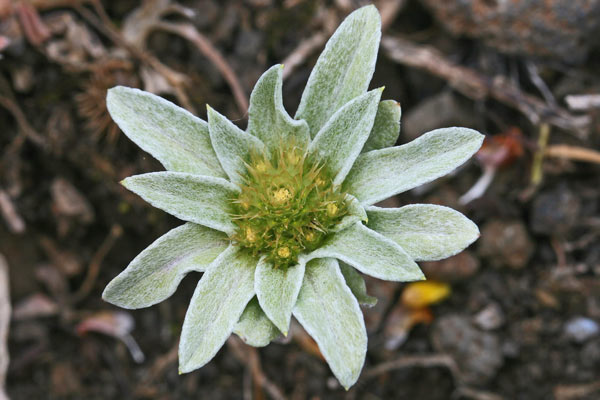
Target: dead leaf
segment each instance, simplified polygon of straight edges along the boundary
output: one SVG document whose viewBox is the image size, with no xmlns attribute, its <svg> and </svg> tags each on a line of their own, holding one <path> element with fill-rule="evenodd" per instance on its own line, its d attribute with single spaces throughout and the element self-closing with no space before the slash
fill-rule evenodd
<svg viewBox="0 0 600 400">
<path fill-rule="evenodd" d="M 74 218 L 84 224 L 88 224 L 94 221 L 94 212 L 92 206 L 82 194 L 69 182 L 65 179 L 60 177 L 54 180 L 50 189 L 53 202 L 52 207 L 53 211 L 60 217 Z"/>
<path fill-rule="evenodd" d="M 512 127 L 506 132 L 486 138 L 482 146 L 475 156 L 479 161 L 483 168 L 483 173 L 474 185 L 459 199 L 459 203 L 464 205 L 482 196 L 486 191 L 492 182 L 498 169 L 509 165 L 519 158 L 523 156 L 524 152 L 521 139 L 522 135 L 521 130 L 517 127 Z"/>
<path fill-rule="evenodd" d="M 51 34 L 49 29 L 41 19 L 36 9 L 28 2 L 20 2 L 15 6 L 16 14 L 19 20 L 25 36 L 30 43 L 35 46 L 39 46 L 50 38 Z"/>
<path fill-rule="evenodd" d="M 504 167 L 511 164 L 523 155 L 524 151 L 522 143 L 522 131 L 517 127 L 512 127 L 505 132 L 496 135 L 486 137 L 483 144 L 475 156 L 484 166 Z"/>
<path fill-rule="evenodd" d="M 41 293 L 35 293 L 17 303 L 14 308 L 13 313 L 13 320 L 24 320 L 36 318 L 53 316 L 58 314 L 59 308 L 56 302 L 55 302 L 47 296 Z"/>
<path fill-rule="evenodd" d="M 390 313 L 386 322 L 383 333 L 384 337 L 384 346 L 386 350 L 394 350 L 398 348 L 406 341 L 411 330 L 419 323 L 430 324 L 433 320 L 433 315 L 430 309 L 426 308 L 420 308 L 414 309 L 403 306 L 402 302 L 398 302 L 394 308 Z"/>
<path fill-rule="evenodd" d="M 441 302 L 451 294 L 451 287 L 446 283 L 428 280 L 426 281 L 414 282 L 407 284 L 402 293 L 401 301 L 404 306 L 408 308 L 418 309 Z"/>
<path fill-rule="evenodd" d="M 146 358 L 131 334 L 135 326 L 134 318 L 129 313 L 121 311 L 101 311 L 86 318 L 76 326 L 76 330 L 77 334 L 82 336 L 89 332 L 96 332 L 111 336 L 120 340 L 126 345 L 131 354 L 133 359 L 138 363 L 142 363 Z"/>
<path fill-rule="evenodd" d="M 594 150 L 576 146 L 572 146 L 563 144 L 556 145 L 551 145 L 546 148 L 544 154 L 545 156 L 569 159 L 575 161 L 579 161 L 600 164 L 600 152 Z"/>
<path fill-rule="evenodd" d="M 7 342 L 10 322 L 11 310 L 8 269 L 8 265 L 3 255 L 0 253 L 0 400 L 8 399 L 5 393 L 4 388 L 9 361 L 9 356 Z"/>
<path fill-rule="evenodd" d="M 62 12 L 50 16 L 45 19 L 50 29 L 54 35 L 53 39 L 45 47 L 46 53 L 49 58 L 66 68 L 78 70 L 88 70 L 92 68 L 93 62 L 106 57 L 108 53 L 98 36 L 83 23 L 76 19 L 72 13 L 68 12 Z"/>
<path fill-rule="evenodd" d="M 299 344 L 302 349 L 306 352 L 315 356 L 325 362 L 325 360 L 316 342 L 312 338 L 299 324 L 294 321 L 293 320 L 290 326 L 290 331 L 289 335 L 292 339 L 294 341 Z"/>
</svg>

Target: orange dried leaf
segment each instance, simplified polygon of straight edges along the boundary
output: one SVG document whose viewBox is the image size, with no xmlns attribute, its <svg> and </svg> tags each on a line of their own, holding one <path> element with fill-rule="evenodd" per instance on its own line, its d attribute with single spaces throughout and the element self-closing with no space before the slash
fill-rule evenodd
<svg viewBox="0 0 600 400">
<path fill-rule="evenodd" d="M 404 306 L 411 308 L 421 308 L 440 302 L 450 295 L 451 289 L 449 285 L 443 282 L 429 281 L 422 281 L 418 282 L 414 282 L 407 285 L 402 293 L 401 301 Z"/>
<path fill-rule="evenodd" d="M 509 165 L 522 156 L 524 152 L 522 141 L 522 134 L 520 128 L 513 127 L 503 133 L 487 137 L 479 151 L 476 154 L 477 159 L 483 164 L 487 166 L 502 167 Z"/>
<path fill-rule="evenodd" d="M 383 334 L 384 336 L 384 347 L 388 350 L 394 350 L 401 346 L 406 341 L 411 330 L 418 324 L 430 324 L 433 320 L 433 314 L 429 308 L 409 308 L 405 307 L 401 304 L 397 304 L 393 309 L 386 323 Z"/>
</svg>

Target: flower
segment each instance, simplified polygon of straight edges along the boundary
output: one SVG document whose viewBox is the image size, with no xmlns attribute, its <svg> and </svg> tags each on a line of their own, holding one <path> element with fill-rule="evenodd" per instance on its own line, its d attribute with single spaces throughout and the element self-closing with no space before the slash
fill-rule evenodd
<svg viewBox="0 0 600 400">
<path fill-rule="evenodd" d="M 483 135 L 468 128 L 450 128 L 434 130 L 405 145 L 393 147 L 399 135 L 400 106 L 395 101 L 380 101 L 383 88 L 366 91 L 374 69 L 380 37 L 380 17 L 374 6 L 364 7 L 351 14 L 332 36 L 310 76 L 294 119 L 288 115 L 282 104 L 282 65 L 273 66 L 259 79 L 251 95 L 248 127 L 245 132 L 208 106 L 208 123 L 163 99 L 136 89 L 116 87 L 108 92 L 107 103 L 111 116 L 129 138 L 160 161 L 168 171 L 129 176 L 122 184 L 153 205 L 187 222 L 167 233 L 143 251 L 106 287 L 102 298 L 121 307 L 134 309 L 153 305 L 171 296 L 184 275 L 191 271 L 204 272 L 193 295 L 183 324 L 179 352 L 180 372 L 195 370 L 210 361 L 233 331 L 252 346 L 265 346 L 280 333 L 287 334 L 292 314 L 317 343 L 334 374 L 346 389 L 356 382 L 366 357 L 367 335 L 359 303 L 373 305 L 375 300 L 367 294 L 360 272 L 381 279 L 404 282 L 425 279 L 415 261 L 440 259 L 459 253 L 480 235 L 476 225 L 458 212 L 438 205 L 412 205 L 388 210 L 372 204 L 445 175 L 470 158 L 482 144 Z"/>
</svg>

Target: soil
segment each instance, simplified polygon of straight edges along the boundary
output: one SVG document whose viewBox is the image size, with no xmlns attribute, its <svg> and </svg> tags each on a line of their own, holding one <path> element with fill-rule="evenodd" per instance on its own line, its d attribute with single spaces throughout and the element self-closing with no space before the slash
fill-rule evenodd
<svg viewBox="0 0 600 400">
<path fill-rule="evenodd" d="M 263 70 L 283 60 L 319 32 L 327 35 L 359 1 L 192 0 L 179 3 L 196 13 L 189 19 L 172 11 L 157 17 L 148 12 L 136 23 L 125 23 L 139 4 L 133 0 L 90 3 L 37 0 L 27 7 L 0 1 L 0 36 L 11 38 L 0 59 L 0 194 L 4 196 L 0 221 L 0 251 L 9 266 L 12 313 L 8 345 L 10 359 L 5 390 L 11 399 L 274 399 L 273 391 L 261 384 L 249 360 L 254 353 L 234 337 L 208 365 L 190 374 L 178 375 L 175 349 L 187 306 L 200 274 L 188 274 L 171 299 L 144 310 L 121 310 L 101 300 L 102 290 L 143 248 L 181 222 L 126 191 L 117 183 L 126 176 L 163 169 L 159 163 L 131 142 L 112 123 L 103 104 L 106 88 L 119 84 L 157 89 L 165 98 L 193 109 L 203 119 L 207 103 L 245 128 L 246 119 L 219 67 L 182 36 L 155 30 L 136 42 L 137 53 L 109 34 L 129 25 L 138 36 L 152 17 L 175 23 L 188 20 L 223 55 L 247 96 Z M 381 51 L 371 87 L 385 86 L 384 98 L 400 101 L 409 138 L 401 134 L 398 145 L 432 128 L 464 124 L 498 140 L 486 149 L 498 156 L 511 143 L 510 157 L 501 155 L 492 184 L 480 197 L 464 205 L 458 199 L 476 183 L 490 159 L 481 154 L 449 176 L 384 202 L 387 207 L 419 202 L 443 204 L 461 211 L 478 224 L 483 235 L 468 250 L 446 261 L 422 263 L 427 277 L 450 284 L 450 296 L 422 311 L 421 323 L 404 324 L 412 315 L 402 302 L 403 284 L 366 279 L 370 294 L 379 298 L 378 306 L 363 309 L 369 333 L 369 349 L 363 375 L 349 392 L 341 388 L 305 333 L 296 325 L 291 339 L 281 339 L 258 351 L 263 377 L 288 399 L 598 399 L 600 390 L 600 165 L 567 157 L 545 157 L 540 164 L 539 138 L 545 119 L 536 124 L 508 103 L 460 94 L 447 81 L 425 70 L 395 63 Z M 540 59 L 536 52 L 507 52 L 497 36 L 488 44 L 483 33 L 468 37 L 451 34 L 424 3 L 414 0 L 377 2 L 381 10 L 393 2 L 400 6 L 383 32 L 436 48 L 452 62 L 475 70 L 490 79 L 507 79 L 528 94 L 565 108 L 565 95 L 600 93 L 600 51 L 593 43 L 578 51 L 577 64 L 562 54 Z M 550 126 L 549 145 L 563 144 L 596 152 L 600 147 L 600 108 L 579 112 L 590 118 L 589 129 L 584 134 Z M 283 85 L 287 110 L 295 110 L 321 46 L 303 56 Z M 178 86 L 147 66 L 149 55 L 186 79 L 182 96 Z M 125 341 L 135 340 L 145 358 L 136 360 Z M 512 16 L 530 21 L 540 9 L 532 7 L 529 15 Z M 541 78 L 550 97 L 545 99 L 535 78 Z M 167 1 L 149 1 L 155 11 Z M 532 181 L 532 170 L 543 178 Z"/>
</svg>

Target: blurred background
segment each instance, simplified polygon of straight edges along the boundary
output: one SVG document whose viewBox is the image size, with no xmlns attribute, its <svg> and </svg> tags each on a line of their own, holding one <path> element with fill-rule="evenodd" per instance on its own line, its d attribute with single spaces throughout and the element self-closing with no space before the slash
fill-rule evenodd
<svg viewBox="0 0 600 400">
<path fill-rule="evenodd" d="M 196 372 L 180 376 L 177 372 L 177 347 L 180 327 L 199 274 L 190 274 L 170 299 L 149 309 L 125 312 L 100 300 L 103 288 L 135 255 L 179 222 L 123 189 L 118 183 L 125 176 L 162 169 L 159 163 L 130 142 L 110 119 L 105 106 L 106 89 L 118 84 L 152 91 L 205 118 L 206 102 L 245 128 L 248 96 L 259 75 L 274 63 L 285 63 L 284 102 L 293 116 L 309 73 L 325 42 L 346 15 L 365 2 L 349 0 L 324 1 L 306 0 L 119 0 L 0 0 L 0 398 L 23 399 L 440 399 L 599 399 L 600 389 L 600 0 L 375 0 L 383 19 L 383 37 L 372 87 L 385 86 L 384 98 L 400 101 L 403 112 L 400 145 L 438 127 L 457 125 L 480 129 L 488 138 L 475 158 L 453 174 L 383 203 L 392 207 L 417 202 L 443 204 L 462 211 L 480 226 L 482 237 L 463 253 L 444 261 L 421 263 L 429 281 L 410 285 L 367 279 L 369 292 L 380 300 L 374 308 L 364 310 L 369 336 L 367 361 L 359 382 L 347 393 L 333 378 L 316 345 L 296 323 L 289 338 L 260 349 L 250 348 L 234 335 L 211 363 Z"/>
</svg>

